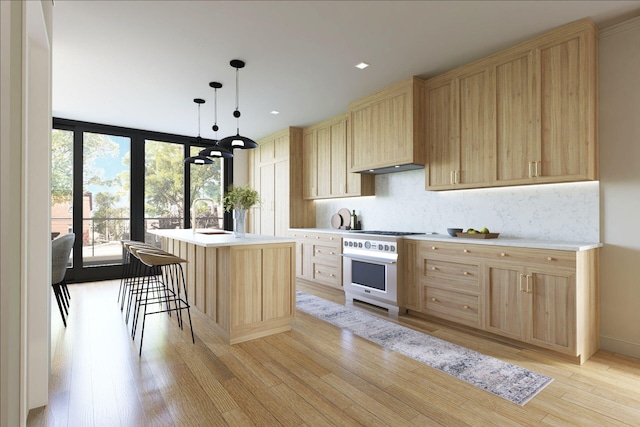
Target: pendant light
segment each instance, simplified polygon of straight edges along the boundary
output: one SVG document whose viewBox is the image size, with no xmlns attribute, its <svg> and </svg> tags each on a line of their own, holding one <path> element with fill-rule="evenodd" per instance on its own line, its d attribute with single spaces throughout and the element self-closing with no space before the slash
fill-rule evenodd
<svg viewBox="0 0 640 427">
<path fill-rule="evenodd" d="M 218 145 L 217 134 L 219 128 L 217 124 L 217 89 L 221 88 L 222 84 L 218 82 L 210 82 L 209 85 L 210 87 L 214 88 L 214 124 L 211 129 L 215 132 L 216 139 L 214 140 L 215 144 L 207 147 L 200 151 L 199 154 L 201 156 L 205 156 L 211 158 L 233 158 L 233 154 L 228 150 Z"/>
<path fill-rule="evenodd" d="M 231 136 L 224 138 L 216 143 L 222 147 L 230 150 L 237 149 L 250 149 L 258 147 L 257 143 L 249 138 L 239 135 L 239 118 L 241 114 L 238 108 L 238 81 L 239 69 L 244 67 L 245 65 L 244 61 L 235 59 L 230 61 L 230 65 L 236 69 L 236 108 L 232 115 L 237 119 L 237 133 L 235 136 Z"/>
<path fill-rule="evenodd" d="M 201 165 L 202 164 L 211 164 L 215 161 L 207 157 L 200 155 L 192 156 L 188 157 L 183 161 L 186 163 Z M 200 98 L 196 98 L 192 101 L 198 105 L 198 135 L 196 139 L 196 143 L 202 143 L 202 139 L 200 135 L 200 110 L 201 104 L 205 104 L 205 100 Z"/>
</svg>

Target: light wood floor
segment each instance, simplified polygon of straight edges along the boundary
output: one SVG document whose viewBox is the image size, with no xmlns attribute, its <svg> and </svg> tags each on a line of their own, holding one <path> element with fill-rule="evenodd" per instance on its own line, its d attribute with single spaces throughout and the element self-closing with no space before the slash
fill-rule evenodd
<svg viewBox="0 0 640 427">
<path fill-rule="evenodd" d="M 192 310 L 196 343 L 192 344 L 188 330 L 180 331 L 174 319 L 161 314 L 148 317 L 142 356 L 138 357 L 139 334 L 133 343 L 117 304 L 118 281 L 71 285 L 72 303 L 69 325 L 65 330 L 54 305 L 52 334 L 58 338 L 53 351 L 49 406 L 30 411 L 28 426 L 192 426 L 268 426 L 275 425 L 298 426 L 368 426 L 556 425 L 603 426 L 640 424 L 640 360 L 601 351 L 583 365 L 577 366 L 530 350 L 515 348 L 414 318 L 400 321 L 439 337 L 552 377 L 556 380 L 523 407 L 516 405 L 415 361 L 374 344 L 303 313 L 298 313 L 291 332 L 230 346 L 213 333 L 208 317 Z M 339 294 L 300 286 L 304 290 L 344 304 Z"/>
</svg>

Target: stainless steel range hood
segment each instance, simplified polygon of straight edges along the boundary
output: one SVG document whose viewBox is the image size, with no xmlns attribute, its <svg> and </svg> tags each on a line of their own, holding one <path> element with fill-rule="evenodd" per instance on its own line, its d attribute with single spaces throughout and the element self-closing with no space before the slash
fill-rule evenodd
<svg viewBox="0 0 640 427">
<path fill-rule="evenodd" d="M 425 165 L 419 164 L 402 164 L 404 165 L 399 165 L 388 167 L 359 171 L 358 173 L 365 174 L 375 174 L 373 175 L 381 174 L 385 174 L 410 170 L 420 169 L 424 169 Z"/>
</svg>

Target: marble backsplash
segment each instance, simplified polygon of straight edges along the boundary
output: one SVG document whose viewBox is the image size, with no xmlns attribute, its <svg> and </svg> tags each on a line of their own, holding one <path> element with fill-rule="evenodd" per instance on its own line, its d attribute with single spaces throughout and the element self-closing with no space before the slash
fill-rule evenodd
<svg viewBox="0 0 640 427">
<path fill-rule="evenodd" d="M 445 191 L 424 191 L 424 170 L 414 170 L 376 176 L 376 196 L 316 201 L 316 228 L 330 228 L 331 216 L 342 208 L 355 209 L 364 229 L 423 232 L 432 231 L 445 234 L 448 227 L 481 229 L 485 227 L 504 236 L 575 242 L 600 242 L 599 182 L 589 182 L 535 185 L 484 189 Z"/>
</svg>

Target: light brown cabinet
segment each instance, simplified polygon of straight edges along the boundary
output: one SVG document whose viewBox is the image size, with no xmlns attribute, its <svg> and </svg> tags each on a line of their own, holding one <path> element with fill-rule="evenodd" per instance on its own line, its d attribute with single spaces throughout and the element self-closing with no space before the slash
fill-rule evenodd
<svg viewBox="0 0 640 427">
<path fill-rule="evenodd" d="M 258 191 L 261 201 L 260 205 L 251 210 L 249 219 L 250 225 L 249 230 L 253 233 L 265 235 L 287 236 L 290 227 L 315 227 L 315 207 L 311 201 L 304 200 L 302 196 L 302 184 L 299 178 L 302 172 L 302 129 L 290 127 L 257 141 L 259 146 L 249 152 L 249 175 L 251 186 Z"/>
<path fill-rule="evenodd" d="M 351 157 L 351 151 L 348 143 L 349 135 L 349 124 L 348 115 L 342 114 L 303 129 L 303 198 L 308 199 L 317 199 L 374 195 L 375 188 L 375 176 L 347 172 Z"/>
<path fill-rule="evenodd" d="M 591 20 L 585 19 L 560 28 L 491 56 L 425 81 L 428 163 L 426 171 L 426 190 L 438 190 L 591 180 L 598 179 L 597 132 L 597 29 Z"/>
<path fill-rule="evenodd" d="M 576 354 L 576 270 L 552 268 L 529 267 L 500 264 L 488 264 L 486 273 L 487 281 L 487 330 L 502 335 L 568 354 Z"/>
<path fill-rule="evenodd" d="M 427 128 L 428 154 L 429 163 L 426 167 L 426 187 L 431 190 L 442 189 L 469 188 L 491 186 L 491 171 L 494 167 L 494 158 L 490 155 L 494 139 L 493 114 L 493 74 L 489 67 L 469 67 L 429 81 L 425 84 Z"/>
<path fill-rule="evenodd" d="M 404 308 L 565 354 L 581 364 L 599 348 L 598 326 L 599 322 L 598 295 L 598 249 L 579 251 L 565 251 L 508 247 L 467 243 L 421 242 L 410 244 L 403 268 L 405 280 L 401 281 Z"/>
<path fill-rule="evenodd" d="M 422 168 L 425 163 L 424 138 L 425 127 L 424 122 L 424 81 L 416 77 L 412 77 L 352 103 L 349 106 L 349 113 L 351 129 L 351 155 L 350 172 L 363 172 L 374 171 L 378 173 L 392 170 L 397 166 L 408 168 Z"/>
<path fill-rule="evenodd" d="M 298 279 L 335 288 L 342 289 L 342 259 L 340 255 L 342 252 L 342 239 L 339 234 L 323 233 L 316 233 L 304 231 L 292 231 L 289 236 L 296 239 L 297 244 L 296 275 Z"/>
</svg>

